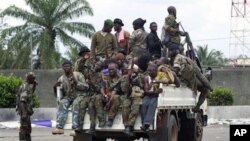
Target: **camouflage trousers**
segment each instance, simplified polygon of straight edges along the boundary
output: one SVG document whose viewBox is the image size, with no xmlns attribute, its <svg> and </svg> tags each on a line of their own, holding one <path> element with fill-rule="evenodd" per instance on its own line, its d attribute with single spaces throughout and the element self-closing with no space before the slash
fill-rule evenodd
<svg viewBox="0 0 250 141">
<path fill-rule="evenodd" d="M 140 111 L 140 107 L 141 103 L 140 104 L 141 99 L 140 97 L 136 98 L 135 97 L 133 98 L 128 98 L 126 97 L 128 96 L 124 95 L 120 97 L 121 101 L 121 102 L 122 111 L 123 123 L 125 127 L 127 126 L 131 126 L 133 127 L 137 118 L 138 115 Z"/>
<path fill-rule="evenodd" d="M 116 115 L 118 112 L 120 104 L 120 96 L 118 95 L 114 95 L 110 103 L 110 108 L 108 110 L 102 113 L 101 111 L 104 109 L 105 105 L 103 102 L 103 99 L 101 95 L 98 95 L 95 100 L 95 105 L 97 113 L 97 118 L 98 116 L 99 121 L 105 119 L 105 114 L 103 113 L 107 112 L 106 113 L 108 117 L 108 119 L 114 119 Z"/>
<path fill-rule="evenodd" d="M 104 119 L 105 115 L 104 108 L 104 103 L 100 101 L 102 101 L 102 97 L 101 94 L 96 95 L 92 96 L 89 104 L 89 109 L 90 121 L 92 125 L 94 125 L 96 120 L 96 116 L 98 118 L 99 122 L 105 122 L 105 117 Z"/>
<path fill-rule="evenodd" d="M 83 125 L 84 115 L 85 117 L 86 108 L 88 107 L 89 99 L 91 99 L 87 96 L 80 96 L 76 97 L 65 97 L 60 101 L 58 111 L 57 110 L 56 127 L 59 128 L 63 128 L 67 119 L 68 115 L 68 112 L 71 105 L 72 105 L 72 128 L 76 130 L 81 130 Z"/>
<path fill-rule="evenodd" d="M 30 116 L 33 114 L 33 109 L 31 113 L 31 110 L 32 108 L 29 103 L 24 102 L 20 102 L 17 110 L 20 115 L 20 123 L 19 140 L 22 141 L 31 141 L 31 135 L 30 135 L 32 131 L 31 124 Z"/>
<path fill-rule="evenodd" d="M 90 96 L 78 96 L 74 101 L 72 107 L 72 129 L 80 131 L 81 129 L 82 131 L 84 119 L 85 116 L 86 110 L 87 109 L 90 102 Z"/>
</svg>

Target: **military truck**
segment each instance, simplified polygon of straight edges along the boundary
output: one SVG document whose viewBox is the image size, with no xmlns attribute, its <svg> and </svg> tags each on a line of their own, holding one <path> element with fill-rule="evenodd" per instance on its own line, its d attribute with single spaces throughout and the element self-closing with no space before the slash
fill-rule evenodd
<svg viewBox="0 0 250 141">
<path fill-rule="evenodd" d="M 194 113 L 193 114 L 192 109 L 196 104 L 196 96 L 193 91 L 188 88 L 184 86 L 177 88 L 173 86 L 169 85 L 167 86 L 163 86 L 163 92 L 159 95 L 157 108 L 155 114 L 154 123 L 150 127 L 150 132 L 145 133 L 140 129 L 141 123 L 141 119 L 139 115 L 137 119 L 134 128 L 134 133 L 135 133 L 133 137 L 128 137 L 123 133 L 124 127 L 121 113 L 118 114 L 115 119 L 112 127 L 98 128 L 98 119 L 97 121 L 96 130 L 96 134 L 93 136 L 85 133 L 85 131 L 89 129 L 90 125 L 89 115 L 86 113 L 84 121 L 83 132 L 74 137 L 73 136 L 73 141 L 106 141 L 106 139 L 113 139 L 116 141 L 132 141 L 138 139 L 152 141 L 201 141 L 203 133 L 202 112 Z"/>
</svg>

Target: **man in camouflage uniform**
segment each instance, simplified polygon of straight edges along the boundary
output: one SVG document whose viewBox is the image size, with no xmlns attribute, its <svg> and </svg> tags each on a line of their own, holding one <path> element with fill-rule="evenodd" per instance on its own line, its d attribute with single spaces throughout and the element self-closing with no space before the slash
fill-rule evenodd
<svg viewBox="0 0 250 141">
<path fill-rule="evenodd" d="M 94 59 L 100 59 L 104 60 L 104 58 L 108 58 L 112 56 L 117 50 L 117 43 L 114 35 L 110 33 L 112 31 L 113 25 L 113 21 L 109 19 L 108 19 L 104 21 L 104 25 L 102 30 L 95 33 L 92 38 L 91 45 L 91 53 Z"/>
<path fill-rule="evenodd" d="M 96 117 L 98 117 L 99 123 L 99 127 L 102 128 L 105 126 L 105 120 L 103 114 L 104 116 L 104 107 L 103 103 L 102 103 L 98 101 L 102 101 L 102 95 L 100 94 L 100 90 L 102 85 L 103 75 L 101 71 L 102 69 L 102 63 L 99 61 L 95 63 L 95 73 L 94 71 L 91 77 L 89 85 L 90 85 L 90 92 L 92 96 L 89 105 L 89 111 L 90 119 L 91 125 L 90 123 L 90 128 L 86 133 L 90 134 L 94 134 L 95 132 L 96 121 Z"/>
<path fill-rule="evenodd" d="M 144 54 L 148 53 L 147 49 L 147 41 L 146 41 L 148 33 L 146 32 L 144 28 L 144 25 L 146 22 L 147 21 L 140 18 L 137 19 L 133 21 L 133 26 L 134 30 L 129 38 L 128 47 L 129 48 L 128 53 L 127 59 L 130 61 L 134 56 L 138 56 L 138 57 Z"/>
<path fill-rule="evenodd" d="M 208 93 L 208 90 L 212 90 L 212 88 L 209 82 L 206 78 L 200 71 L 199 67 L 189 58 L 180 54 L 179 55 L 179 50 L 174 48 L 169 48 L 169 53 L 173 66 L 176 70 L 176 74 L 179 76 L 180 76 L 181 80 L 185 82 L 189 88 L 190 88 L 196 92 L 197 88 L 201 93 L 197 104 L 193 110 L 198 113 L 200 105 L 203 103 Z"/>
<path fill-rule="evenodd" d="M 135 122 L 140 111 L 140 107 L 142 103 L 143 91 L 143 82 L 144 76 L 142 72 L 140 72 L 138 66 L 134 64 L 135 65 L 131 65 L 127 68 L 129 69 L 129 74 L 125 77 L 125 81 L 121 81 L 121 88 L 124 93 L 125 94 L 121 96 L 122 114 L 123 119 L 123 123 L 125 127 L 124 133 L 129 136 L 133 136 L 133 130 Z"/>
<path fill-rule="evenodd" d="M 60 77 L 54 86 L 54 91 L 56 92 L 56 87 L 61 87 L 62 94 L 63 96 L 59 104 L 59 107 L 57 113 L 56 123 L 56 127 L 57 128 L 53 129 L 52 134 L 63 134 L 64 132 L 63 128 L 68 115 L 68 110 L 71 105 L 73 105 L 72 110 L 72 128 L 75 130 L 69 134 L 74 135 L 75 135 L 75 131 L 78 132 L 82 129 L 85 112 L 85 110 L 87 107 L 89 99 L 88 95 L 88 91 L 89 87 L 85 80 L 84 76 L 81 73 L 77 72 L 73 72 L 72 65 L 70 61 L 65 61 L 62 66 L 65 74 Z"/>
<path fill-rule="evenodd" d="M 171 6 L 169 6 L 167 10 L 168 10 L 169 15 L 165 18 L 165 23 L 163 29 L 164 27 L 165 33 L 164 39 L 165 37 L 167 41 L 162 40 L 164 41 L 163 42 L 169 49 L 170 45 L 172 48 L 179 48 L 180 42 L 181 40 L 180 35 L 183 36 L 185 36 L 185 32 L 180 31 L 179 29 L 179 25 L 176 21 L 176 11 L 175 7 Z"/>
<path fill-rule="evenodd" d="M 111 127 L 113 123 L 113 121 L 118 111 L 120 105 L 119 90 L 120 77 L 118 76 L 117 69 L 117 64 L 113 63 L 110 63 L 108 66 L 109 75 L 103 79 L 103 83 L 101 89 L 102 99 L 96 99 L 96 107 L 103 108 L 104 108 L 107 113 L 108 117 L 108 120 L 106 124 L 109 127 Z M 101 119 L 105 119 L 104 113 L 103 115 L 99 115 L 99 120 Z M 105 104 L 105 106 L 102 104 L 104 100 Z"/>
<path fill-rule="evenodd" d="M 32 95 L 33 95 L 36 88 L 37 83 L 35 79 L 35 76 L 33 72 L 30 72 L 26 74 L 26 81 L 21 85 L 17 94 L 17 98 L 16 102 L 17 106 L 17 111 L 20 116 L 20 123 L 19 140 L 22 141 L 31 141 L 31 122 L 30 117 L 33 113 L 32 104 Z"/>
</svg>

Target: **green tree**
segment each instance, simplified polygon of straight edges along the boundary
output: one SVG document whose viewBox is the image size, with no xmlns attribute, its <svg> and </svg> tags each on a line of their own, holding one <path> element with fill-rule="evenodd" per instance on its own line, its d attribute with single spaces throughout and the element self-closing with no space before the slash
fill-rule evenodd
<svg viewBox="0 0 250 141">
<path fill-rule="evenodd" d="M 72 46 L 72 48 L 71 46 L 67 52 L 66 53 L 67 58 L 68 57 L 71 62 L 75 62 L 78 58 L 78 56 L 79 48 L 76 46 Z"/>
<path fill-rule="evenodd" d="M 60 61 L 61 57 L 59 51 L 57 42 L 61 41 L 65 47 L 69 47 L 74 46 L 81 47 L 85 46 L 84 44 L 71 36 L 71 35 L 76 34 L 82 35 L 88 38 L 91 37 L 95 30 L 92 24 L 83 22 L 79 22 L 71 21 L 75 18 L 78 18 L 83 15 L 93 15 L 93 11 L 89 3 L 85 0 L 25 0 L 26 4 L 31 8 L 31 12 L 22 9 L 15 6 L 11 6 L 1 12 L 1 16 L 10 16 L 16 18 L 21 19 L 25 22 L 23 25 L 7 28 L 1 31 L 1 37 L 4 39 L 8 39 L 8 48 L 7 50 L 13 54 L 15 59 L 13 63 L 12 68 L 28 68 L 30 62 L 31 46 L 33 47 L 32 50 L 37 52 L 38 61 L 41 61 L 35 64 L 42 64 L 36 68 L 48 69 L 57 67 Z"/>
<path fill-rule="evenodd" d="M 208 46 L 206 45 L 202 46 L 197 46 L 197 48 L 195 50 L 196 53 L 199 60 L 200 60 L 201 64 L 207 66 L 211 66 L 215 65 L 220 66 L 225 65 L 227 63 L 227 59 L 223 57 L 223 53 L 220 51 L 216 51 L 218 50 L 213 49 L 210 51 L 208 50 Z"/>
</svg>

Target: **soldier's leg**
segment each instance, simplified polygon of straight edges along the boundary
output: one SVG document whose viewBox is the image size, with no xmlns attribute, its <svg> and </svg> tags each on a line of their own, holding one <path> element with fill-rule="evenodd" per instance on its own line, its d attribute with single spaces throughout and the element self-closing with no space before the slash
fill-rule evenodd
<svg viewBox="0 0 250 141">
<path fill-rule="evenodd" d="M 132 100 L 132 104 L 130 110 L 128 121 L 128 126 L 134 127 L 134 125 L 138 116 L 140 111 L 140 107 L 141 103 L 140 104 L 141 98 L 135 98 Z"/>
<path fill-rule="evenodd" d="M 119 109 L 120 103 L 120 99 L 119 95 L 114 95 L 111 101 L 111 106 L 108 112 L 108 119 L 107 126 L 111 127 L 113 123 L 113 121 Z"/>
<path fill-rule="evenodd" d="M 95 99 L 96 114 L 99 121 L 99 127 L 101 127 L 101 128 L 105 126 L 105 117 L 104 106 L 102 98 L 102 95 L 100 94 L 96 96 Z"/>
<path fill-rule="evenodd" d="M 123 123 L 125 127 L 128 125 L 128 121 L 130 110 L 131 100 L 126 97 L 128 96 L 124 95 L 122 96 L 120 96 L 120 100 L 122 109 L 122 113 Z"/>
<path fill-rule="evenodd" d="M 26 141 L 26 134 L 30 133 L 29 132 L 28 130 L 29 128 L 28 120 L 28 116 L 27 103 L 22 101 L 21 101 L 19 105 L 20 115 L 20 125 L 19 140 L 22 141 Z"/>
<path fill-rule="evenodd" d="M 96 116 L 95 101 L 95 95 L 91 97 L 88 107 L 89 117 L 90 115 L 90 120 L 91 124 L 90 125 L 90 129 L 87 131 L 85 132 L 89 134 L 94 134 L 95 132 L 96 120 Z"/>
<path fill-rule="evenodd" d="M 204 85 L 207 89 L 212 90 L 212 88 L 209 81 L 208 80 L 200 71 L 200 70 L 197 65 L 194 65 L 194 67 L 197 79 L 203 84 L 201 85 Z"/>
<path fill-rule="evenodd" d="M 157 97 L 150 97 L 149 102 L 148 108 L 146 114 L 144 118 L 144 125 L 145 125 L 149 126 L 153 121 L 154 118 L 157 105 Z"/>
<path fill-rule="evenodd" d="M 144 123 L 145 117 L 147 113 L 147 111 L 149 107 L 150 97 L 148 96 L 144 96 L 142 103 L 141 112 L 141 120 L 143 125 Z"/>
<path fill-rule="evenodd" d="M 132 105 L 130 106 L 130 110 L 128 119 L 127 126 L 124 132 L 129 136 L 133 136 L 134 134 L 133 135 L 134 125 L 136 120 L 139 113 L 140 108 L 141 98 L 133 98 L 132 101 Z"/>
<path fill-rule="evenodd" d="M 58 111 L 57 110 L 56 124 L 56 128 L 63 129 L 64 126 L 68 115 L 68 110 L 72 102 L 71 99 L 68 99 L 64 98 L 60 101 Z"/>
</svg>

